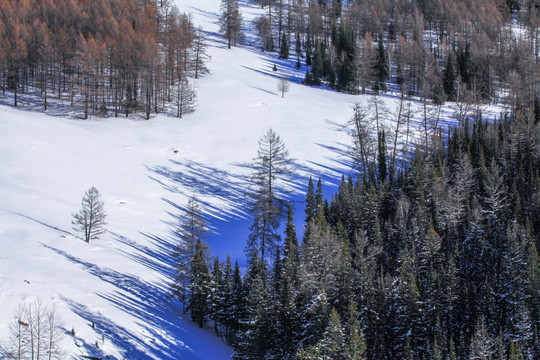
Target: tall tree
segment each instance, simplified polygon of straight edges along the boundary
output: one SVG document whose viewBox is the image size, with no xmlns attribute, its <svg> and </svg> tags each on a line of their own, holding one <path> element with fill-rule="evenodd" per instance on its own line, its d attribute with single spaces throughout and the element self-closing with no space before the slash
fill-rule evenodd
<svg viewBox="0 0 540 360">
<path fill-rule="evenodd" d="M 273 253 L 280 239 L 279 233 L 277 233 L 284 210 L 285 203 L 284 190 L 279 190 L 279 186 L 285 185 L 292 173 L 292 167 L 288 152 L 283 142 L 277 133 L 270 128 L 259 141 L 259 147 L 257 156 L 254 160 L 252 165 L 254 172 L 252 176 L 254 189 L 252 194 L 254 221 L 252 225 L 247 248 L 249 254 L 254 250 L 259 251 L 261 261 L 265 261 L 265 256 Z"/>
<path fill-rule="evenodd" d="M 199 240 L 205 251 L 209 248 L 203 241 L 207 232 L 209 231 L 208 224 L 203 216 L 202 209 L 196 197 L 194 196 L 188 200 L 186 211 L 179 219 L 178 227 L 175 232 L 179 239 L 179 241 L 175 248 L 174 254 L 175 262 L 175 278 L 171 285 L 171 292 L 183 305 L 183 311 L 186 312 L 188 308 L 189 292 L 190 292 L 192 276 L 191 268 L 196 252 L 196 245 Z"/>
<path fill-rule="evenodd" d="M 237 45 L 241 38 L 242 16 L 240 11 L 239 6 L 238 0 L 222 0 L 220 8 L 221 12 L 221 15 L 219 20 L 220 24 L 220 31 L 228 42 L 228 47 L 229 49 L 233 46 Z"/>
<path fill-rule="evenodd" d="M 190 299 L 191 319 L 197 323 L 199 327 L 203 327 L 207 320 L 210 313 L 210 305 L 209 298 L 211 291 L 212 281 L 207 260 L 207 254 L 205 253 L 205 249 L 200 239 L 198 239 L 195 248 L 195 253 L 191 265 L 191 277 L 190 282 L 191 284 Z"/>
</svg>

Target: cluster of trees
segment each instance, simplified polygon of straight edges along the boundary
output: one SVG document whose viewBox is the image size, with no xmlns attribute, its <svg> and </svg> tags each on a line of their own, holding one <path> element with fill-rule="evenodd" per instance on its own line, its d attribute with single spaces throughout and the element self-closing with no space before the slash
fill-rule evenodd
<svg viewBox="0 0 540 360">
<path fill-rule="evenodd" d="M 269 12 L 255 21 L 263 50 L 271 51 L 278 47 L 282 57 L 287 57 L 292 48 L 298 58 L 304 57 L 308 66 L 305 83 L 317 85 L 323 83 L 342 91 L 364 93 L 369 87 L 376 92 L 385 91 L 388 83 L 397 84 L 402 92 L 430 98 L 438 102 L 460 98 L 480 102 L 504 98 L 514 105 L 524 105 L 538 108 L 538 85 L 539 81 L 538 52 L 540 9 L 538 2 L 533 0 L 515 1 L 490 0 L 480 3 L 463 0 L 407 1 L 399 0 L 348 1 L 334 0 L 259 0 L 260 5 Z"/>
<path fill-rule="evenodd" d="M 8 0 L 0 2 L 0 84 L 3 95 L 7 91 L 14 93 L 14 106 L 19 105 L 18 93 L 36 93 L 46 111 L 50 104 L 76 106 L 82 110 L 85 120 L 90 114 L 115 115 L 142 112 L 148 118 L 153 114 L 175 106 L 177 117 L 194 110 L 195 92 L 187 77 L 196 77 L 208 72 L 205 63 L 207 56 L 204 32 L 193 25 L 190 16 L 181 13 L 167 0 L 123 0 L 115 1 L 103 0 L 89 1 L 67 0 Z"/>
<path fill-rule="evenodd" d="M 290 204 L 283 242 L 279 234 L 281 214 L 280 198 L 269 184 L 287 173 L 268 169 L 289 169 L 288 156 L 279 137 L 270 131 L 261 140 L 257 164 L 254 178 L 256 198 L 253 224 L 247 250 L 249 263 L 244 275 L 229 257 L 223 264 L 217 259 L 210 261 L 208 251 L 199 240 L 195 246 L 190 270 L 192 315 L 199 325 L 213 324 L 215 331 L 235 347 L 237 359 L 527 359 L 540 358 L 540 257 L 537 249 L 540 244 L 540 124 L 530 111 L 506 115 L 491 123 L 478 119 L 472 123 L 466 120 L 452 131 L 446 144 L 440 134 L 433 136 L 429 146 L 418 147 L 407 163 L 390 175 L 391 159 L 384 146 L 379 146 L 377 156 L 356 179 L 342 179 L 338 192 L 330 200 L 324 198 L 320 179 L 316 186 L 309 180 L 306 201 L 303 240 L 298 241 Z M 269 142 L 280 151 L 267 152 Z M 268 165 L 269 158 L 279 162 Z"/>
<path fill-rule="evenodd" d="M 35 299 L 29 302 L 21 302 L 15 312 L 13 320 L 9 323 L 10 337 L 7 346 L 7 355 L 9 359 L 24 360 L 44 360 L 61 359 L 65 358 L 65 354 L 61 347 L 61 343 L 65 335 L 65 331 L 62 327 L 62 323 L 58 315 L 54 305 L 48 306 L 44 305 L 39 299 Z"/>
</svg>

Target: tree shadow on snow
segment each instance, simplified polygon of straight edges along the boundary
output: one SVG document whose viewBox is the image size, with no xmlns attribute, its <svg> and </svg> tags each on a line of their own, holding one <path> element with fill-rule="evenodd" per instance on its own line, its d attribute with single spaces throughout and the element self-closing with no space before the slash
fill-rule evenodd
<svg viewBox="0 0 540 360">
<path fill-rule="evenodd" d="M 189 197 L 194 194 L 203 197 L 211 197 L 213 203 L 205 201 L 199 197 L 199 201 L 204 209 L 205 213 L 210 217 L 221 218 L 243 217 L 246 203 L 246 194 L 244 189 L 246 188 L 248 179 L 246 177 L 205 165 L 201 163 L 188 160 L 182 162 L 174 160 L 170 160 L 172 166 L 146 166 L 151 173 L 148 177 L 163 186 L 163 188 L 173 193 L 182 194 Z M 185 212 L 186 208 L 168 199 L 162 199 L 181 212 Z M 217 203 L 222 205 L 213 205 Z"/>
<path fill-rule="evenodd" d="M 89 326 L 93 326 L 98 336 L 98 339 L 78 339 L 83 343 L 82 347 L 91 356 L 100 352 L 96 348 L 95 343 L 101 344 L 103 338 L 105 342 L 110 342 L 123 353 L 124 359 L 153 359 L 174 360 L 182 358 L 201 358 L 199 354 L 205 354 L 204 343 L 214 338 L 208 333 L 199 329 L 188 320 L 181 321 L 182 316 L 178 304 L 170 299 L 168 288 L 165 284 L 152 283 L 133 275 L 125 274 L 109 268 L 101 267 L 74 256 L 64 251 L 44 244 L 45 247 L 64 257 L 69 261 L 81 267 L 90 274 L 113 286 L 117 289 L 107 293 L 99 292 L 95 294 L 135 319 L 137 326 L 133 329 L 117 323 L 102 313 L 91 309 L 85 305 L 64 297 L 63 300 L 75 314 L 86 320 Z M 125 238 L 120 240 L 142 252 L 148 252 L 148 248 L 143 248 Z M 214 340 L 213 343 L 220 344 Z"/>
</svg>

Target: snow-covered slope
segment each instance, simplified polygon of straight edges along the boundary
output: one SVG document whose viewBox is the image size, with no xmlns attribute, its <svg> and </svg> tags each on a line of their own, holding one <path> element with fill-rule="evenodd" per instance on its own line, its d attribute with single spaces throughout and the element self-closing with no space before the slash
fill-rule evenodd
<svg viewBox="0 0 540 360">
<path fill-rule="evenodd" d="M 228 254 L 242 261 L 249 220 L 244 197 L 250 171 L 248 165 L 257 152 L 259 138 L 271 127 L 281 136 L 297 166 L 294 197 L 302 199 L 309 174 L 338 181 L 340 174 L 349 172 L 350 161 L 346 154 L 350 139 L 342 126 L 352 114 L 351 106 L 355 101 L 366 102 L 367 98 L 301 85 L 305 69 L 294 70 L 294 61 L 281 61 L 250 46 L 228 49 L 217 34 L 219 0 L 176 0 L 180 10 L 191 13 L 208 34 L 212 61 L 208 64 L 211 74 L 196 81 L 199 104 L 196 112 L 181 119 L 157 116 L 148 121 L 118 118 L 96 118 L 84 121 L 0 106 L 0 348 L 5 347 L 14 311 L 20 301 L 37 297 L 45 304 L 55 303 L 67 334 L 63 346 L 69 355 L 101 354 L 120 359 L 226 359 L 233 351 L 206 329 L 199 329 L 180 313 L 179 304 L 168 297 L 171 252 L 176 240 L 172 234 L 174 225 L 191 195 L 196 195 L 203 203 L 213 231 L 208 240 L 213 251 L 223 259 Z M 87 244 L 71 228 L 71 214 L 79 210 L 81 197 L 90 186 L 97 186 L 103 197 L 108 220 L 107 233 L 98 240 Z M 242 1 L 242 8 L 248 33 L 251 19 L 261 11 L 259 7 Z M 277 78 L 285 72 L 293 83 L 283 99 L 277 90 Z M 297 205 L 298 219 L 302 220 L 303 206 Z M 278 74 L 271 71 L 274 63 L 278 65 Z M 388 103 L 397 100 L 388 95 Z"/>
</svg>

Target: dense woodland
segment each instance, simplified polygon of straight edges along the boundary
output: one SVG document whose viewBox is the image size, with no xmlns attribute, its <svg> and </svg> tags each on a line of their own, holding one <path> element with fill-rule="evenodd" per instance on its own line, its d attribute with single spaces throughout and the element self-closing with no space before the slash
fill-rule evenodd
<svg viewBox="0 0 540 360">
<path fill-rule="evenodd" d="M 139 112 L 149 118 L 150 114 L 167 110 L 172 114 L 180 117 L 185 113 L 193 111 L 195 103 L 194 91 L 188 80 L 188 76 L 195 78 L 208 72 L 205 63 L 208 58 L 203 30 L 197 29 L 188 15 L 182 14 L 166 0 L 91 0 L 7 0 L 0 2 L 0 85 L 4 94 L 8 91 L 14 94 L 13 105 L 18 106 L 20 93 L 36 94 L 45 111 L 52 105 L 78 107 L 86 120 L 91 114 L 119 116 Z"/>
<path fill-rule="evenodd" d="M 534 109 L 538 108 L 540 12 L 540 3 L 536 0 L 491 0 L 485 1 L 451 0 L 416 1 L 402 0 L 329 1 L 289 0 L 258 0 L 259 4 L 267 10 L 267 14 L 256 19 L 256 27 L 260 36 L 260 47 L 266 51 L 279 50 L 280 58 L 298 57 L 298 68 L 303 61 L 309 66 L 304 80 L 306 84 L 315 85 L 325 84 L 340 91 L 355 93 L 371 90 L 378 92 L 392 90 L 431 99 L 436 102 L 461 100 L 470 103 L 479 103 L 507 101 L 511 106 L 525 105 Z"/>
<path fill-rule="evenodd" d="M 540 243 L 540 125 L 528 112 L 506 116 L 491 123 L 479 119 L 454 128 L 445 146 L 441 137 L 435 137 L 429 147 L 417 148 L 407 164 L 391 178 L 388 169 L 389 158 L 384 148 L 368 172 L 342 179 L 337 194 L 324 200 L 321 181 L 316 185 L 309 179 L 305 205 L 305 225 L 301 242 L 297 237 L 291 204 L 284 233 L 276 226 L 268 226 L 261 232 L 261 224 L 272 224 L 281 215 L 267 215 L 254 205 L 254 222 L 246 251 L 250 263 L 244 274 L 229 258 L 223 263 L 218 259 L 210 260 L 208 250 L 202 241 L 206 227 L 200 208 L 192 201 L 181 227 L 181 235 L 191 246 L 184 248 L 178 273 L 187 276 L 184 299 L 193 319 L 201 326 L 211 324 L 219 335 L 235 347 L 238 359 L 540 359 L 540 258 L 537 250 Z M 255 204 L 269 202 L 279 206 L 272 193 L 257 192 Z M 269 136 L 264 136 L 256 162 L 265 157 Z M 273 239 L 272 246 L 265 246 L 262 239 Z M 277 151 L 275 159 L 284 159 Z"/>
</svg>

